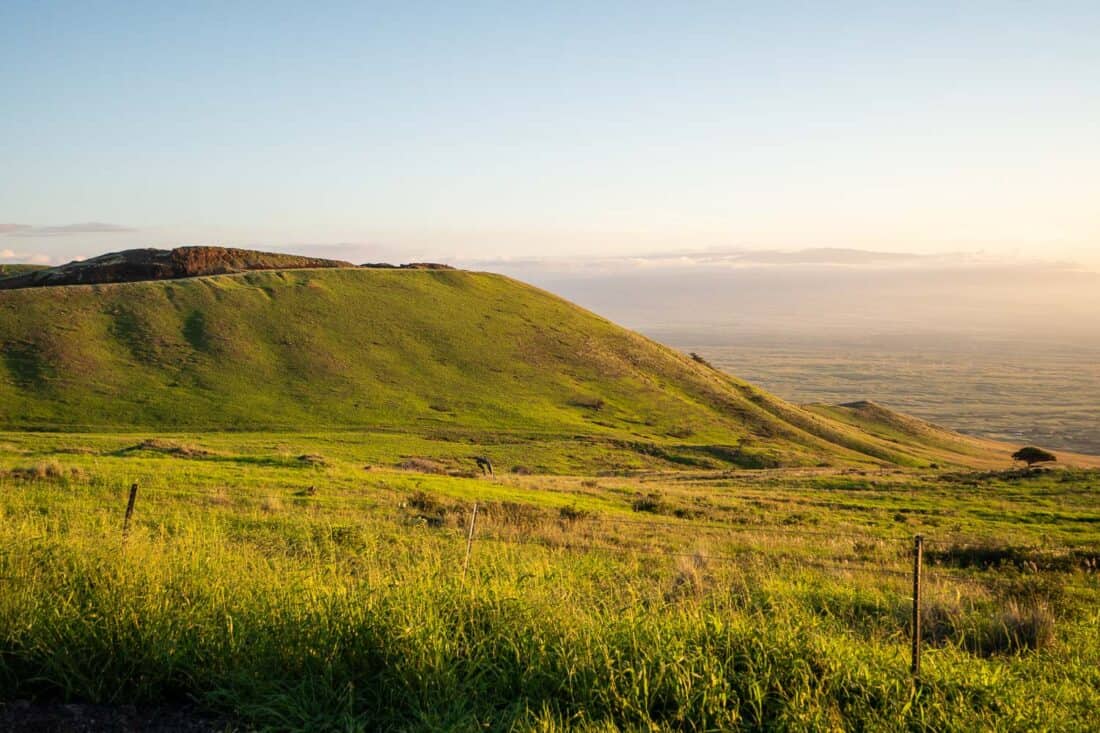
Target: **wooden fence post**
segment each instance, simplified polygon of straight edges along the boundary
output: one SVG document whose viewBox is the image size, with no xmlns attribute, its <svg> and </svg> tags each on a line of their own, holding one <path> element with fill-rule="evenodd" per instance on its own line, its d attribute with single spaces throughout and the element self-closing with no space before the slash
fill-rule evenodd
<svg viewBox="0 0 1100 733">
<path fill-rule="evenodd" d="M 123 536 L 125 537 L 128 532 L 131 519 L 134 510 L 138 489 L 138 483 L 136 482 L 131 485 L 128 502 L 125 515 L 123 530 Z"/>
<path fill-rule="evenodd" d="M 465 557 L 462 574 L 463 581 L 465 579 L 470 559 L 476 519 L 478 511 L 478 505 L 475 501 L 470 520 L 468 531 Z"/>
<path fill-rule="evenodd" d="M 920 673 L 921 631 L 921 605 L 922 583 L 923 535 L 916 535 L 914 539 L 913 593 L 912 624 L 912 658 L 911 671 L 914 677 L 918 677 Z"/>
</svg>

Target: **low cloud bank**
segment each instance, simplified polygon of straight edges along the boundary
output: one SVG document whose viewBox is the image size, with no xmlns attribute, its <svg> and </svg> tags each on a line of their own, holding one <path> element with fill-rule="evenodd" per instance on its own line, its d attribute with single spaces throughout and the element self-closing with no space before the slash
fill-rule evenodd
<svg viewBox="0 0 1100 733">
<path fill-rule="evenodd" d="M 690 333 L 729 344 L 746 335 L 851 337 L 862 334 L 955 334 L 1017 339 L 1100 340 L 1100 327 L 1094 315 L 1100 311 L 1100 275 L 1068 262 L 997 258 L 983 254 L 920 255 L 837 249 L 817 249 L 792 252 L 715 252 L 611 258 L 539 258 L 488 260 L 463 264 L 516 277 L 547 289 L 628 326 L 653 333 Z"/>
<path fill-rule="evenodd" d="M 921 254 L 905 252 L 891 252 L 830 247 L 793 250 L 754 250 L 740 249 L 685 252 L 661 252 L 637 255 L 579 257 L 509 257 L 478 259 L 461 262 L 464 266 L 519 275 L 523 273 L 619 275 L 640 274 L 648 272 L 687 272 L 711 273 L 739 269 L 780 268 L 864 268 L 887 269 L 931 269 L 1011 267 L 1054 269 L 1081 269 L 1077 263 L 1015 259 L 992 256 L 982 252 L 960 252 L 940 254 Z"/>
<path fill-rule="evenodd" d="M 35 226 L 11 223 L 0 223 L 0 234 L 15 237 L 50 237 L 86 234 L 125 233 L 138 231 L 136 229 L 120 225 L 100 222 L 86 222 L 54 226 Z"/>
</svg>

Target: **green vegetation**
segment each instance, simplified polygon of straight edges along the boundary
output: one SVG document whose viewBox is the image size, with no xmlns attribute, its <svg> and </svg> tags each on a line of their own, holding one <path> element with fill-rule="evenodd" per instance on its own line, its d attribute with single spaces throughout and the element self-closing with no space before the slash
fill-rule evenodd
<svg viewBox="0 0 1100 733">
<path fill-rule="evenodd" d="M 798 408 L 716 369 L 701 356 L 679 354 L 537 289 L 493 275 L 434 269 L 341 269 L 256 272 L 153 282 L 0 291 L 0 661 L 0 728 L 12 701 L 167 707 L 190 702 L 234 728 L 273 730 L 1082 730 L 1100 707 L 1100 519 L 1096 512 L 1100 475 L 1089 457 L 1062 455 L 1059 470 L 1013 469 L 1007 446 L 969 438 L 866 402 Z M 908 671 L 910 548 L 917 532 L 927 537 L 923 674 L 914 681 Z M 131 484 L 138 484 L 136 513 L 123 533 L 123 511 Z M 466 536 L 476 503 L 478 519 L 469 567 L 464 573 Z"/>
<path fill-rule="evenodd" d="M 0 291 L 0 424 L 19 429 L 152 430 L 312 430 L 337 428 L 395 432 L 423 437 L 464 434 L 494 442 L 553 442 L 558 446 L 543 461 L 549 470 L 593 471 L 581 456 L 569 457 L 571 443 L 618 455 L 611 468 L 655 464 L 703 468 L 858 463 L 994 465 L 1007 459 L 1006 450 L 940 431 L 931 444 L 921 434 L 891 441 L 788 404 L 700 362 L 630 332 L 544 292 L 503 277 L 462 271 L 340 269 L 276 271 L 169 281 Z"/>
<path fill-rule="evenodd" d="M 338 434 L 113 435 L 12 433 L 0 435 L 0 683 L 4 698 L 154 705 L 190 700 L 239 726 L 287 730 L 651 730 L 861 729 L 878 730 L 1087 730 L 1100 703 L 1099 524 L 1096 510 L 1100 473 L 1086 470 L 974 472 L 844 469 L 789 469 L 760 472 L 652 472 L 597 478 L 500 474 L 496 479 L 446 475 L 447 462 L 399 470 L 404 451 L 427 446 L 405 437 Z M 916 686 L 908 676 L 909 548 L 917 532 L 927 535 L 924 675 Z M 474 500 L 481 506 L 468 577 L 461 580 L 465 528 Z M 141 485 L 128 537 L 120 534 L 128 485 Z"/>
<path fill-rule="evenodd" d="M 0 263 L 0 278 L 12 276 L 47 269 L 48 266 L 43 265 Z"/>
</svg>

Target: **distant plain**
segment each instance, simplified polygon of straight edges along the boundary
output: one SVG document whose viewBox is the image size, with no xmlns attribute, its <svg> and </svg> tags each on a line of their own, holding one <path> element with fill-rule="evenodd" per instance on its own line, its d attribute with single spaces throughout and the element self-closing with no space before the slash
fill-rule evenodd
<svg viewBox="0 0 1100 733">
<path fill-rule="evenodd" d="M 791 401 L 841 403 L 869 398 L 893 409 L 969 434 L 1014 443 L 1036 443 L 1056 449 L 1100 455 L 1100 346 L 1081 343 L 1035 343 L 956 336 L 875 336 L 834 339 L 804 335 L 780 337 L 759 334 L 721 340 L 675 333 L 653 334 L 676 347 L 698 352 L 717 366 Z"/>
<path fill-rule="evenodd" d="M 965 264 L 961 260 L 952 264 L 877 267 L 827 264 L 772 267 L 695 268 L 647 267 L 609 272 L 543 274 L 516 271 L 537 284 L 676 349 L 697 352 L 718 367 L 795 403 L 869 400 L 966 433 L 1015 443 L 1033 442 L 1055 449 L 1100 454 L 1100 295 L 1100 274 L 1067 266 Z"/>
</svg>

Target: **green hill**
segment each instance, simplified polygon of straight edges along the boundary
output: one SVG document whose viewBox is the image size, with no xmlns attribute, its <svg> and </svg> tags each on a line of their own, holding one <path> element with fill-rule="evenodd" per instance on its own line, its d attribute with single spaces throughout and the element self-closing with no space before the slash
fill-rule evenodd
<svg viewBox="0 0 1100 733">
<path fill-rule="evenodd" d="M 0 279 L 47 269 L 49 268 L 45 265 L 21 264 L 17 263 L 0 263 Z"/>
<path fill-rule="evenodd" d="M 540 290 L 502 276 L 453 270 L 343 268 L 265 271 L 175 280 L 6 290 L 0 293 L 0 427 L 12 429 L 193 431 L 238 430 L 306 431 L 331 429 L 469 434 L 481 441 L 503 434 L 601 440 L 622 450 L 645 453 L 672 465 L 759 467 L 854 461 L 926 466 L 930 460 L 974 465 L 990 459 L 994 451 L 945 443 L 939 434 L 876 435 L 862 424 L 790 405 L 760 390 Z"/>
</svg>

